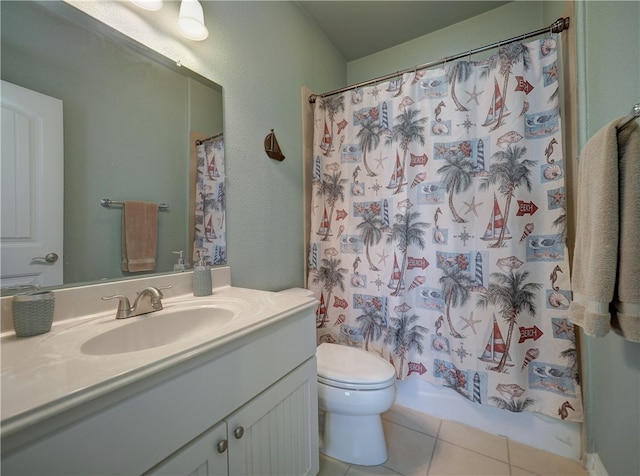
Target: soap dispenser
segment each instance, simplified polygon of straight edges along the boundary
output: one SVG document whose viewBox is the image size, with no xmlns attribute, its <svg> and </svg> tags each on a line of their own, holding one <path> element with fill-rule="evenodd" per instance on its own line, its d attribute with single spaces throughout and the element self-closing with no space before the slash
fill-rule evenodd
<svg viewBox="0 0 640 476">
<path fill-rule="evenodd" d="M 173 269 L 175 271 L 185 271 L 188 267 L 185 263 L 183 257 L 183 252 L 182 250 L 180 251 L 173 251 L 174 254 L 178 254 L 179 255 L 178 262 L 174 264 Z"/>
<path fill-rule="evenodd" d="M 211 268 L 206 262 L 204 257 L 201 257 L 200 252 L 197 253 L 198 263 L 194 266 L 193 279 L 193 296 L 208 296 L 212 294 L 212 287 Z"/>
</svg>

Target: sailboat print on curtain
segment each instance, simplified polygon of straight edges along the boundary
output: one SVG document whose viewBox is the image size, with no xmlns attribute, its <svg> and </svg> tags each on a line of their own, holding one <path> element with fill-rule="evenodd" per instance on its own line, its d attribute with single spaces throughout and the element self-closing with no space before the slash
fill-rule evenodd
<svg viewBox="0 0 640 476">
<path fill-rule="evenodd" d="M 404 279 L 401 273 L 399 265 L 398 264 L 397 257 L 394 253 L 394 261 L 393 270 L 388 284 L 388 288 L 396 290 L 401 290 L 405 288 L 404 283 Z"/>
<path fill-rule="evenodd" d="M 478 359 L 484 362 L 495 364 L 499 364 L 500 361 L 505 353 L 507 353 L 506 358 L 507 362 L 511 362 L 511 359 L 508 354 L 508 350 L 499 327 L 499 326 L 494 313 L 493 318 L 493 326 L 484 351 Z M 508 363 L 509 367 L 514 364 Z"/>
<path fill-rule="evenodd" d="M 488 241 L 498 240 L 498 239 L 504 227 L 505 239 L 510 239 L 511 237 L 508 228 L 506 227 L 504 219 L 497 200 L 494 193 L 493 202 L 493 206 L 486 230 L 484 234 L 480 239 Z"/>
<path fill-rule="evenodd" d="M 398 153 L 396 153 L 396 159 L 395 166 L 387 187 L 388 189 L 397 190 L 401 189 L 407 182 L 405 177 L 403 165 L 402 164 Z"/>
<path fill-rule="evenodd" d="M 332 145 L 331 136 L 327 125 L 325 120 L 324 127 L 324 134 L 322 140 L 322 141 L 319 146 L 325 153 L 329 153 L 332 149 Z"/>
<path fill-rule="evenodd" d="M 509 114 L 508 110 L 502 96 L 497 80 L 494 79 L 494 90 L 489 109 L 486 116 L 483 126 L 494 125 L 498 120 L 500 116 L 500 111 L 503 111 L 503 118 Z"/>
<path fill-rule="evenodd" d="M 195 222 L 193 256 L 193 262 L 198 262 L 198 257 L 204 257 L 206 264 L 226 264 L 226 238 L 225 211 L 225 183 L 224 142 L 222 134 L 200 141 L 196 141 L 197 171 L 195 194 Z"/>
<path fill-rule="evenodd" d="M 469 401 L 510 411 L 533 411 L 572 421 L 583 420 L 574 331 L 567 318 L 570 287 L 566 246 L 566 214 L 561 125 L 558 102 L 556 38 L 510 44 L 486 61 L 449 63 L 446 67 L 411 72 L 390 81 L 316 100 L 315 108 L 309 272 L 309 285 L 320 302 L 316 312 L 318 341 L 363 347 L 393 363 L 399 379 L 418 378 L 453 389 Z"/>
</svg>

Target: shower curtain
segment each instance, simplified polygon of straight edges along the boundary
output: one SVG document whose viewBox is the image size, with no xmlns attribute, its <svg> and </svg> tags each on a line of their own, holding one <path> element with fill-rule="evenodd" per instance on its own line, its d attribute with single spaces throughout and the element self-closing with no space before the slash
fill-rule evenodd
<svg viewBox="0 0 640 476">
<path fill-rule="evenodd" d="M 557 34 L 530 43 L 508 43 L 487 61 L 450 63 L 436 69 L 418 70 L 385 82 L 318 99 L 315 106 L 309 274 L 309 285 L 320 301 L 316 314 L 318 341 L 361 347 L 392 363 L 400 380 L 411 376 L 449 387 L 469 400 L 514 412 L 533 411 L 570 421 L 582 421 L 582 406 L 574 329 L 567 316 L 570 294 L 569 268 L 566 245 L 566 208 L 558 79 Z"/>
<path fill-rule="evenodd" d="M 195 199 L 195 222 L 193 256 L 193 263 L 198 264 L 202 258 L 206 264 L 215 265 L 226 264 L 225 186 L 225 169 L 224 140 L 222 134 L 196 142 L 197 165 Z"/>
</svg>

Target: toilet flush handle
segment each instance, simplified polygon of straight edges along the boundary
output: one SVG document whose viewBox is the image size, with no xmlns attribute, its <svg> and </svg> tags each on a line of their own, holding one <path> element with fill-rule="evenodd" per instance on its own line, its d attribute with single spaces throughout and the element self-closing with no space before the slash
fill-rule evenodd
<svg viewBox="0 0 640 476">
<path fill-rule="evenodd" d="M 244 433 L 244 429 L 241 425 L 240 427 L 237 427 L 234 431 L 234 435 L 236 439 L 239 439 L 243 437 Z"/>
</svg>

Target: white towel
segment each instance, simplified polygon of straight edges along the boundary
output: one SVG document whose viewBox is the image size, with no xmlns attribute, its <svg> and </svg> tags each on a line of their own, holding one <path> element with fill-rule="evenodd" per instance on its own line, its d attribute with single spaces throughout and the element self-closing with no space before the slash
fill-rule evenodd
<svg viewBox="0 0 640 476">
<path fill-rule="evenodd" d="M 617 132 L 617 120 L 600 129 L 585 145 L 579 164 L 578 181 L 577 227 L 573 261 L 572 278 L 573 301 L 570 306 L 569 313 L 571 321 L 583 328 L 586 334 L 598 337 L 606 335 L 611 328 L 631 341 L 640 342 L 640 128 L 635 122 Z"/>
</svg>

